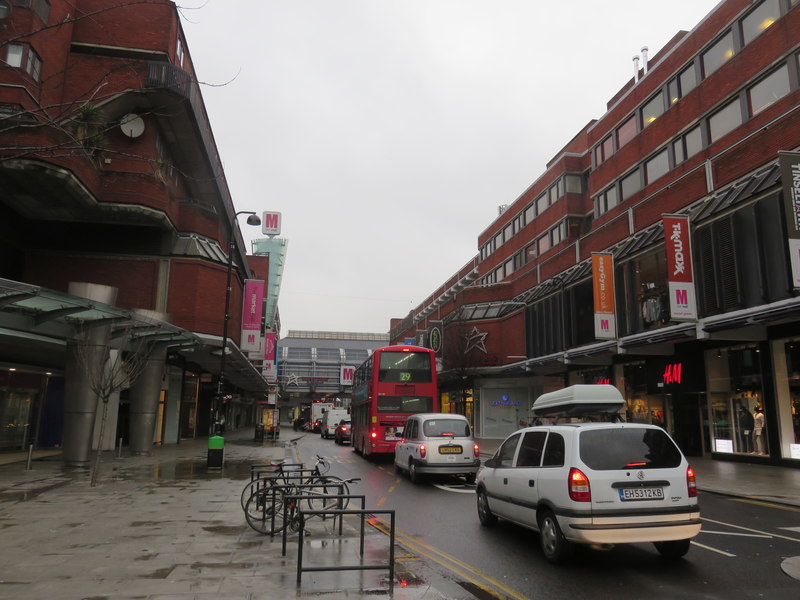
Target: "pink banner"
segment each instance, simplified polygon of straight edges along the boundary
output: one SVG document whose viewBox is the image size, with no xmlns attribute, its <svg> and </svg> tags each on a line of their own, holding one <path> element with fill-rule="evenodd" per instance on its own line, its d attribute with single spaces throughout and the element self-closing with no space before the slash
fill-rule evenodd
<svg viewBox="0 0 800 600">
<path fill-rule="evenodd" d="M 254 352 L 259 350 L 261 341 L 260 336 L 264 299 L 264 280 L 246 280 L 244 289 L 242 323 L 242 332 L 240 348 L 243 351 Z"/>
</svg>

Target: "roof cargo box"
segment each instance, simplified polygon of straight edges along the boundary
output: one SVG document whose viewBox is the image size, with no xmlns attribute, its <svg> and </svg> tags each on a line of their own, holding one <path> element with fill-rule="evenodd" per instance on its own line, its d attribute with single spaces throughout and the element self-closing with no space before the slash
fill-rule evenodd
<svg viewBox="0 0 800 600">
<path fill-rule="evenodd" d="M 541 395 L 533 404 L 533 412 L 535 416 L 543 417 L 564 416 L 581 416 L 616 413 L 625 406 L 625 402 L 619 390 L 612 385 L 602 384 L 583 384 L 572 386 Z"/>
</svg>

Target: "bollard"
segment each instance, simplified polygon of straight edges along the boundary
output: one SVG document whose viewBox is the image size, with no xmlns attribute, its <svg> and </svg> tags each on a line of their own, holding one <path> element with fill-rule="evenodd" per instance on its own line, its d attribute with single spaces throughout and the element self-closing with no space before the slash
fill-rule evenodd
<svg viewBox="0 0 800 600">
<path fill-rule="evenodd" d="M 122 452 L 123 438 L 121 437 L 119 438 L 118 451 L 118 458 L 121 458 L 122 456 Z"/>
<path fill-rule="evenodd" d="M 26 470 L 30 471 L 31 469 L 32 471 L 32 462 L 33 444 L 30 444 L 29 446 L 27 459 Z"/>
</svg>

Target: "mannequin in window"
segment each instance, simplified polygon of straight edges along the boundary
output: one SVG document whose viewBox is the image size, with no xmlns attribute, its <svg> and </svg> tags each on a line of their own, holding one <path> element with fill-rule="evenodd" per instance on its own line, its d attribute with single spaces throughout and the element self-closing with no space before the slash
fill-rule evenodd
<svg viewBox="0 0 800 600">
<path fill-rule="evenodd" d="M 739 412 L 739 426 L 742 436 L 742 445 L 741 452 L 750 453 L 754 451 L 753 440 L 754 417 L 746 407 L 740 405 Z"/>
<path fill-rule="evenodd" d="M 766 450 L 764 434 L 765 418 L 760 405 L 755 406 L 754 419 L 754 427 L 753 431 L 754 435 L 755 449 L 756 453 L 760 455 L 766 455 Z"/>
</svg>

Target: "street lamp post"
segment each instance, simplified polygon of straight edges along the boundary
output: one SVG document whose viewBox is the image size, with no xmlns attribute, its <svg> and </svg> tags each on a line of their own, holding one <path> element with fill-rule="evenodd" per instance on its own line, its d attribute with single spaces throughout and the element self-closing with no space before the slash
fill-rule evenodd
<svg viewBox="0 0 800 600">
<path fill-rule="evenodd" d="M 228 334 L 228 327 L 230 304 L 233 257 L 235 249 L 234 226 L 239 215 L 248 214 L 247 225 L 257 226 L 261 224 L 260 219 L 254 211 L 238 211 L 231 220 L 228 235 L 228 252 L 227 269 L 226 290 L 223 327 L 223 331 L 217 392 L 213 400 L 212 412 L 210 421 L 209 436 L 217 433 L 219 418 L 220 404 L 223 398 L 226 363 L 226 357 Z"/>
</svg>

